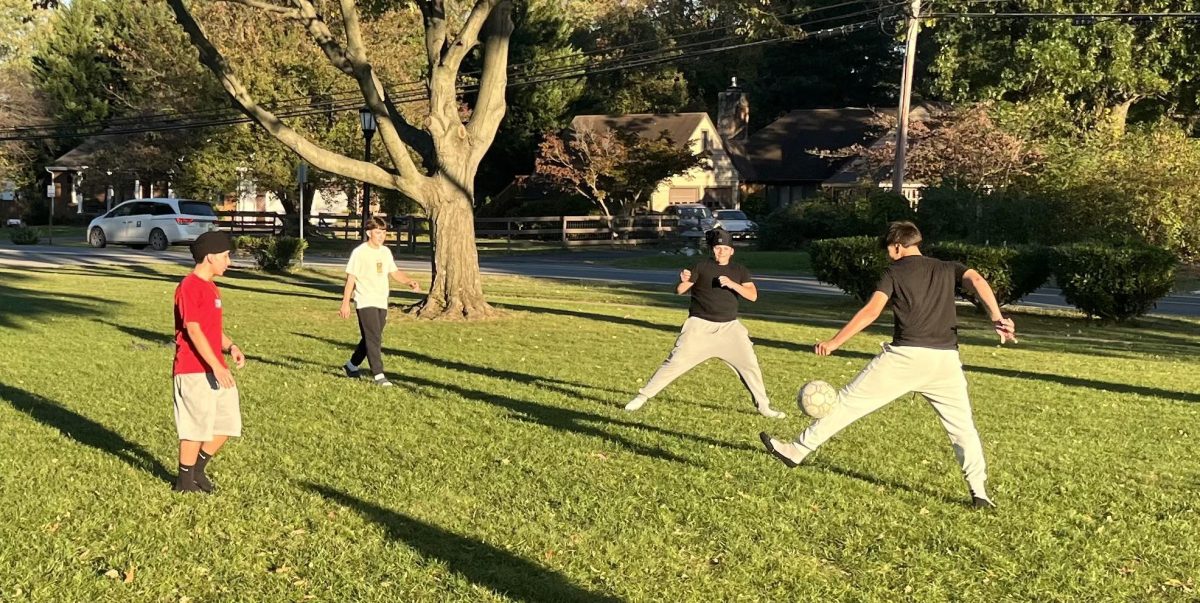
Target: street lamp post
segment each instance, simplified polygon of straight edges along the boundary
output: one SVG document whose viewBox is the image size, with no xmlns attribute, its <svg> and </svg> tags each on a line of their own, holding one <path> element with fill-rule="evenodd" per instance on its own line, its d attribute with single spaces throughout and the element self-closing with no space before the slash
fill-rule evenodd
<svg viewBox="0 0 1200 603">
<path fill-rule="evenodd" d="M 360 109 L 360 123 L 363 133 L 365 141 L 365 161 L 370 163 L 371 159 L 371 142 L 376 130 L 376 122 L 375 117 L 370 108 L 365 106 Z M 367 222 L 370 217 L 370 184 L 364 181 L 363 186 L 363 195 L 361 212 L 362 218 L 362 235 L 364 242 L 367 238 L 366 232 Z"/>
</svg>

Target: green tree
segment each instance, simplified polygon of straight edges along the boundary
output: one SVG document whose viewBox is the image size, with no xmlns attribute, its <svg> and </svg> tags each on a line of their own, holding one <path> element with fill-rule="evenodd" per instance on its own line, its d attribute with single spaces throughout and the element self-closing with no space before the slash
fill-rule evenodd
<svg viewBox="0 0 1200 603">
<path fill-rule="evenodd" d="M 952 101 L 997 101 L 1020 104 L 1008 113 L 1008 120 L 1036 134 L 1060 134 L 1101 127 L 1120 135 L 1134 106 L 1147 105 L 1144 119 L 1169 114 L 1181 107 L 1196 107 L 1195 65 L 1198 58 L 1200 28 L 1181 19 L 1157 19 L 1139 23 L 1126 19 L 1102 19 L 1089 26 L 1075 26 L 1070 19 L 948 18 L 937 20 L 931 31 L 937 50 L 931 66 L 931 91 Z M 1099 12 L 1135 12 L 1188 11 L 1196 9 L 1194 0 L 1095 0 L 1084 5 L 1066 0 L 1015 0 L 1002 5 L 1005 10 L 1044 12 L 1073 12 L 1081 9 Z M 953 0 L 939 11 L 968 10 L 979 13 L 980 4 L 967 0 Z"/>
<path fill-rule="evenodd" d="M 48 23 L 34 42 L 32 61 L 34 77 L 40 92 L 47 99 L 54 120 L 68 124 L 101 122 L 121 111 L 113 107 L 126 92 L 121 66 L 115 55 L 117 38 L 112 27 L 112 13 L 109 6 L 101 0 L 76 0 L 53 10 Z M 64 141 L 71 144 L 77 140 Z"/>
</svg>

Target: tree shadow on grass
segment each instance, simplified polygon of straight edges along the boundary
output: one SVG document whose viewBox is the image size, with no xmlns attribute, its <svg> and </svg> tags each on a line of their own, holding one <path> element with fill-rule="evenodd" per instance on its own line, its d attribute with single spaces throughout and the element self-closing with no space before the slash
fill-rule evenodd
<svg viewBox="0 0 1200 603">
<path fill-rule="evenodd" d="M 157 478 L 169 483 L 173 481 L 173 477 L 164 466 L 140 445 L 130 441 L 99 423 L 62 406 L 55 402 L 15 387 L 0 383 L 0 398 L 16 409 L 42 424 L 56 429 L 65 437 L 113 456 L 136 469 L 145 471 Z"/>
<path fill-rule="evenodd" d="M 940 500 L 952 504 L 962 504 L 966 502 L 966 498 L 955 498 L 944 493 L 940 493 L 921 487 L 895 481 L 839 466 L 830 462 L 817 459 L 812 464 L 813 468 L 846 477 L 894 490 L 898 490 Z"/>
<path fill-rule="evenodd" d="M 451 570 L 473 583 L 518 601 L 545 602 L 568 601 L 586 603 L 618 602 L 619 598 L 592 592 L 574 584 L 566 577 L 511 553 L 477 540 L 456 534 L 395 511 L 382 507 L 329 487 L 305 482 L 304 486 L 326 499 L 353 510 L 368 520 L 385 528 L 388 537 L 413 549 L 426 558 L 444 563 Z"/>
<path fill-rule="evenodd" d="M 173 333 L 157 332 L 128 325 L 124 325 L 107 320 L 99 320 L 98 322 L 114 328 L 130 336 L 140 340 L 146 344 L 157 346 L 169 346 L 174 345 L 174 337 Z"/>
<path fill-rule="evenodd" d="M 404 381 L 448 391 L 469 399 L 473 399 L 504 407 L 513 412 L 548 426 L 576 431 L 609 439 L 617 439 L 624 445 L 634 447 L 640 446 L 608 434 L 596 428 L 580 424 L 581 422 L 602 423 L 649 431 L 662 435 L 735 450 L 756 450 L 753 446 L 735 444 L 707 437 L 683 433 L 640 423 L 609 418 L 598 414 L 523 401 L 409 375 Z M 609 401 L 581 394 L 573 388 L 588 389 L 590 385 L 513 371 L 488 368 L 439 358 L 415 352 L 384 348 L 384 353 L 397 355 L 435 366 L 486 377 L 525 383 L 572 398 L 589 398 L 609 407 Z M 341 345 L 335 341 L 304 333 L 293 334 L 333 346 Z M 671 460 L 684 461 L 672 455 Z"/>
<path fill-rule="evenodd" d="M 29 276 L 18 272 L 0 271 L 0 326 L 10 328 L 20 328 L 24 326 L 19 319 L 37 320 L 50 316 L 94 316 L 109 312 L 114 302 L 97 297 L 82 294 L 55 292 L 49 293 L 32 288 L 22 288 L 13 285 L 18 282 L 31 280 Z"/>
<path fill-rule="evenodd" d="M 1131 384 L 1117 383 L 1060 375 L 1002 368 L 970 365 L 964 367 L 968 372 L 989 374 L 1004 377 L 1036 380 L 1074 387 L 1170 399 L 1190 403 L 1200 403 L 1200 394 L 1181 392 Z"/>
</svg>

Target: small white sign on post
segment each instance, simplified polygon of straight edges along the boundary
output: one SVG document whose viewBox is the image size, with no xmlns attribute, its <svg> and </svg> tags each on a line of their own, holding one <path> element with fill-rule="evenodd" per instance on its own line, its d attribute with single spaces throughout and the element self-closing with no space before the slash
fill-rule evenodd
<svg viewBox="0 0 1200 603">
<path fill-rule="evenodd" d="M 47 185 L 46 194 L 47 198 L 54 198 L 56 194 L 56 187 L 54 183 Z"/>
</svg>

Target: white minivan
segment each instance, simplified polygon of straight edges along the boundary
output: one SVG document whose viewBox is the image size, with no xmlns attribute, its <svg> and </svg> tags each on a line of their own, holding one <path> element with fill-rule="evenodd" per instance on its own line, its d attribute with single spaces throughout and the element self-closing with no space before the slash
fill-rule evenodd
<svg viewBox="0 0 1200 603">
<path fill-rule="evenodd" d="M 148 245 L 155 250 L 166 250 L 170 245 L 193 242 L 200 234 L 217 229 L 217 216 L 209 204 L 201 201 L 169 198 L 151 198 L 127 201 L 91 221 L 86 231 L 87 241 L 92 247 L 103 248 L 109 243 L 127 245 L 135 249 L 142 249 Z"/>
</svg>

